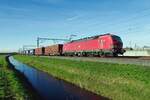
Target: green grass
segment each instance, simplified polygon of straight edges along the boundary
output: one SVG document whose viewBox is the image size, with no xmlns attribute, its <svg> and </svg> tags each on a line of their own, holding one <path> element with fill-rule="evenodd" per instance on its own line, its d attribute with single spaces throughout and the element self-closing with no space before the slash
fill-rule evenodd
<svg viewBox="0 0 150 100">
<path fill-rule="evenodd" d="M 11 70 L 6 66 L 8 66 L 6 61 L 5 60 L 5 56 L 0 55 L 0 100 L 2 99 L 3 100 L 26 100 L 27 96 L 29 99 L 29 93 L 28 95 L 27 91 L 22 85 L 19 79 L 18 78 L 16 73 Z"/>
<path fill-rule="evenodd" d="M 47 58 L 28 56 L 22 56 L 16 55 L 15 58 L 20 61 L 26 64 L 33 66 L 38 69 L 48 73 L 54 76 L 72 83 L 76 85 L 103 96 L 116 100 L 149 100 L 150 98 L 150 68 L 148 67 L 134 65 L 120 64 L 103 63 L 97 62 L 81 61 L 77 61 L 55 58 Z"/>
</svg>

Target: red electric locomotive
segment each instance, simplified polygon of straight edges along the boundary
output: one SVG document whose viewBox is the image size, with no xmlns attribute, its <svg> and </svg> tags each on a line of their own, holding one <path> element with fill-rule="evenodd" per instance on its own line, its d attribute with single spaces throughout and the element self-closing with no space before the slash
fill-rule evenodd
<svg viewBox="0 0 150 100">
<path fill-rule="evenodd" d="M 85 38 L 77 40 L 72 41 L 64 44 L 63 47 L 63 53 L 64 55 L 75 56 L 73 55 L 82 56 L 91 56 L 89 55 L 96 56 L 105 56 L 109 55 L 118 56 L 118 54 L 122 54 L 126 51 L 123 50 L 123 43 L 120 37 L 116 35 L 110 34 L 103 34 L 105 35 L 101 35 L 90 37 Z"/>
</svg>

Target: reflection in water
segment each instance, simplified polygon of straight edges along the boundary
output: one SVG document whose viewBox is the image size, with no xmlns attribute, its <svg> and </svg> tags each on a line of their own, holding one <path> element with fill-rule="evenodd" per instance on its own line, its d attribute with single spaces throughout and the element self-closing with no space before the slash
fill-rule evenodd
<svg viewBox="0 0 150 100">
<path fill-rule="evenodd" d="M 14 65 L 15 69 L 19 70 L 19 71 L 25 75 L 25 76 L 29 81 L 32 85 L 37 91 L 44 99 L 45 100 L 102 100 L 106 99 L 106 98 L 99 96 L 87 91 L 80 88 L 69 83 L 62 80 L 57 79 L 49 75 L 48 74 L 26 65 L 19 62 L 12 57 L 9 57 L 10 63 Z"/>
</svg>

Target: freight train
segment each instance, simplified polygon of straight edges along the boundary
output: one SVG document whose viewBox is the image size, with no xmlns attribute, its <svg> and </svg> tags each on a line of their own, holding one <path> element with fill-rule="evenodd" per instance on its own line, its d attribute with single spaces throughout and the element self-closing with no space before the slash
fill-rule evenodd
<svg viewBox="0 0 150 100">
<path fill-rule="evenodd" d="M 38 48 L 30 50 L 27 51 L 27 54 L 29 55 L 33 55 L 42 56 L 40 55 L 47 56 L 55 55 L 60 56 L 118 56 L 120 53 L 121 55 L 126 51 L 123 48 L 123 43 L 120 37 L 116 35 L 110 34 L 102 34 L 104 35 L 99 35 L 91 37 L 89 37 L 81 39 L 75 40 L 62 44 L 58 44 L 45 47 Z"/>
</svg>

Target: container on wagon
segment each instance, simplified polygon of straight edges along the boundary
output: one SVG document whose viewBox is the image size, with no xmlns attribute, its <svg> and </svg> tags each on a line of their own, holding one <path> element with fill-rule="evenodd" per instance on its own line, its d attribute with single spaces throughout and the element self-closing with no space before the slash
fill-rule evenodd
<svg viewBox="0 0 150 100">
<path fill-rule="evenodd" d="M 63 50 L 62 52 L 63 46 L 62 44 L 55 44 L 57 45 L 53 45 L 45 47 L 45 54 L 46 56 L 53 55 L 62 55 Z"/>
<path fill-rule="evenodd" d="M 40 47 L 42 48 L 36 48 L 35 51 L 35 55 L 40 56 L 40 55 L 44 55 L 45 53 L 45 47 Z"/>
</svg>

